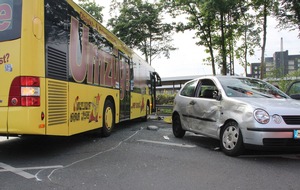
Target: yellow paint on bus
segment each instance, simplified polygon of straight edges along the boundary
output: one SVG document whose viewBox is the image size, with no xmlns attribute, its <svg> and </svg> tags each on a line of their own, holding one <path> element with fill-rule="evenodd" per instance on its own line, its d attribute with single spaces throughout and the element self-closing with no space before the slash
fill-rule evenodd
<svg viewBox="0 0 300 190">
<path fill-rule="evenodd" d="M 160 78 L 153 68 L 137 55 L 112 33 L 71 0 L 64 1 L 58 0 L 32 0 L 28 1 L 16 0 L 12 1 L 6 0 L 0 0 L 0 10 L 2 14 L 0 20 L 0 78 L 1 82 L 0 89 L 0 135 L 51 135 L 68 136 L 100 128 L 105 137 L 109 135 L 114 124 L 126 120 L 146 117 L 154 107 L 156 80 Z"/>
</svg>

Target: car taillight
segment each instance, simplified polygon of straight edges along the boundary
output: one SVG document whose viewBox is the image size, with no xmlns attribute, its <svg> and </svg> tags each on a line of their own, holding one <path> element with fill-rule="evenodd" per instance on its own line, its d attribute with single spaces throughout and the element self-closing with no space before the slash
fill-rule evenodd
<svg viewBox="0 0 300 190">
<path fill-rule="evenodd" d="M 40 106 L 40 80 L 38 77 L 24 76 L 19 76 L 21 77 L 16 77 L 12 82 L 10 89 L 8 104 L 10 106 Z"/>
</svg>

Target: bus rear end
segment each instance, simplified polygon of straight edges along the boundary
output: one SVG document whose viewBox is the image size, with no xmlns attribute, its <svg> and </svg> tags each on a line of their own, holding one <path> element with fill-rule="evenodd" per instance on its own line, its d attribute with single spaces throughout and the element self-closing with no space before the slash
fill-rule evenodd
<svg viewBox="0 0 300 190">
<path fill-rule="evenodd" d="M 43 33 L 42 20 L 43 16 L 42 1 L 36 0 L 29 1 L 23 0 L 0 0 L 0 81 L 0 135 L 39 134 L 45 134 L 44 110 L 45 104 L 41 97 L 43 93 L 44 73 Z"/>
</svg>

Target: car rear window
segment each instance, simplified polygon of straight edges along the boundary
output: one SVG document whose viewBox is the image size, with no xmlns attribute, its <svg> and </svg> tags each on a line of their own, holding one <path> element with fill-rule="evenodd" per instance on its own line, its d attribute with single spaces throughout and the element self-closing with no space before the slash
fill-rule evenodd
<svg viewBox="0 0 300 190">
<path fill-rule="evenodd" d="M 198 81 L 196 80 L 194 81 L 188 82 L 183 88 L 180 93 L 180 95 L 184 96 L 193 97 L 195 96 L 195 92 L 197 85 Z"/>
</svg>

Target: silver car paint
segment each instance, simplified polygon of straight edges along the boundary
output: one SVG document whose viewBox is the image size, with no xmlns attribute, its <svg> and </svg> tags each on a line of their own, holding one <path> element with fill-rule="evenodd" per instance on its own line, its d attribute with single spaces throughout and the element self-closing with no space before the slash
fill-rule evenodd
<svg viewBox="0 0 300 190">
<path fill-rule="evenodd" d="M 214 77 L 205 77 L 214 81 L 222 97 L 220 101 L 215 99 L 204 99 L 185 97 L 181 96 L 179 91 L 175 98 L 174 111 L 179 111 L 183 129 L 189 131 L 205 135 L 213 138 L 220 139 L 220 132 L 221 128 L 227 121 L 232 120 L 237 122 L 242 133 L 244 143 L 256 145 L 263 145 L 262 138 L 293 138 L 293 132 L 276 132 L 256 131 L 252 131 L 248 129 L 268 128 L 270 129 L 275 128 L 296 129 L 300 129 L 300 125 L 288 125 L 282 120 L 281 124 L 276 124 L 272 119 L 272 115 L 300 115 L 300 102 L 289 98 L 287 99 L 250 98 L 244 97 L 240 98 L 236 97 L 227 97 L 219 81 Z M 259 124 L 254 118 L 253 111 L 258 108 L 263 109 L 269 113 L 271 120 L 266 124 Z M 192 116 L 199 118 L 187 117 L 186 116 Z M 192 106 L 191 101 L 195 101 Z M 205 110 L 202 108 L 204 107 L 208 108 Z M 209 119 L 211 121 L 206 121 L 205 119 Z M 203 120 L 199 120 L 200 117 Z"/>
</svg>

